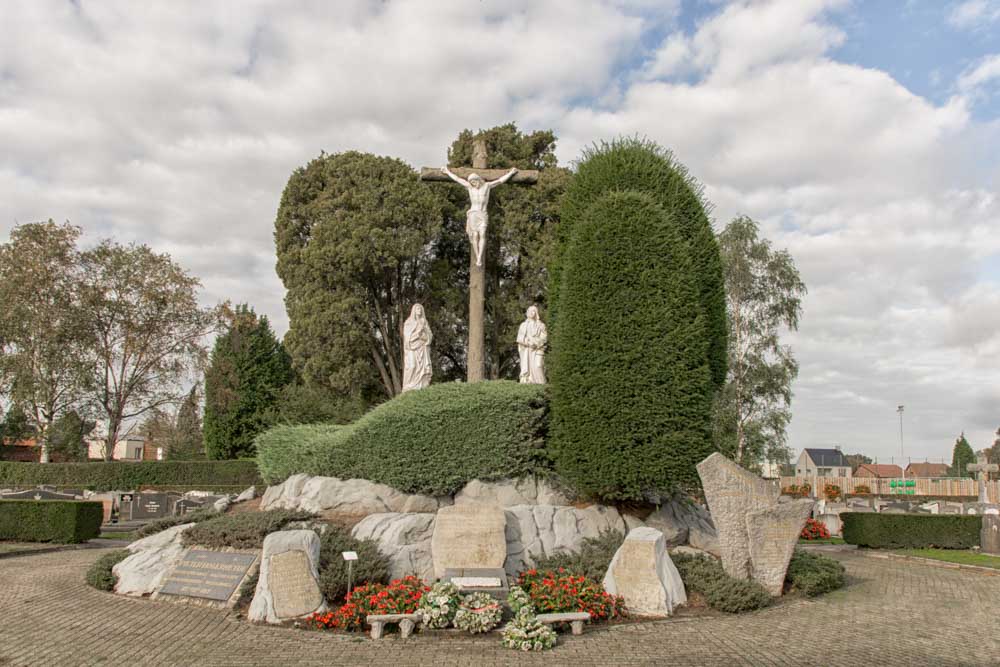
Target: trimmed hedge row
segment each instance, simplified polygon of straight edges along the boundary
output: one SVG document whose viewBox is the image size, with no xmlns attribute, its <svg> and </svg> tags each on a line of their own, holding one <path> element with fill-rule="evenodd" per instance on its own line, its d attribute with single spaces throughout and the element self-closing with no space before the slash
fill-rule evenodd
<svg viewBox="0 0 1000 667">
<path fill-rule="evenodd" d="M 403 492 L 439 495 L 455 493 L 471 479 L 492 480 L 519 477 L 549 470 L 550 466 L 543 444 L 548 417 L 544 386 L 520 384 L 509 380 L 474 383 L 444 383 L 405 393 L 375 408 L 348 426 L 317 425 L 276 427 L 258 436 L 256 443 L 260 473 L 267 484 L 277 484 L 296 472 L 343 478 L 361 478 L 389 485 Z"/>
<path fill-rule="evenodd" d="M 840 515 L 843 522 L 843 537 L 846 542 L 860 547 L 896 549 L 903 548 L 919 548 L 968 549 L 979 545 L 982 519 L 977 516 L 905 514 L 844 513 Z"/>
<path fill-rule="evenodd" d="M 250 459 L 222 461 L 169 461 L 123 462 L 49 463 L 0 462 L 0 486 L 27 486 L 48 485 L 83 488 L 99 492 L 115 490 L 132 490 L 144 486 L 181 487 L 222 489 L 228 487 L 243 489 L 251 485 L 259 485 L 261 481 L 257 471 L 256 462 Z"/>
<path fill-rule="evenodd" d="M 0 540 L 10 540 L 38 542 L 79 543 L 99 536 L 103 515 L 103 506 L 101 502 L 49 500 L 40 501 L 30 500 L 0 500 Z"/>
</svg>

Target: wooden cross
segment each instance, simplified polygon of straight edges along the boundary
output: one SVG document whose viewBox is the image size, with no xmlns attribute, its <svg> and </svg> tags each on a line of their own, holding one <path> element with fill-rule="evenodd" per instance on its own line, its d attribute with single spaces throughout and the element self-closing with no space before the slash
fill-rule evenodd
<svg viewBox="0 0 1000 667">
<path fill-rule="evenodd" d="M 981 454 L 977 458 L 977 464 L 968 464 L 967 469 L 970 472 L 978 472 L 979 490 L 979 502 L 986 503 L 988 500 L 986 490 L 986 483 L 989 478 L 989 473 L 1000 471 L 1000 465 L 993 463 L 988 463 L 985 455 Z"/>
<path fill-rule="evenodd" d="M 467 355 L 467 382 L 481 382 L 484 378 L 484 312 L 485 290 L 485 263 L 477 263 L 474 250 L 470 255 L 469 300 L 469 337 Z M 487 181 L 494 181 L 508 174 L 508 169 L 487 169 L 487 155 L 485 139 L 477 136 L 473 141 L 473 168 L 454 168 L 451 172 L 465 180 L 474 173 Z M 425 167 L 421 169 L 420 179 L 424 181 L 439 182 L 454 182 L 442 169 Z M 518 171 L 508 182 L 527 185 L 537 183 L 538 171 Z"/>
</svg>

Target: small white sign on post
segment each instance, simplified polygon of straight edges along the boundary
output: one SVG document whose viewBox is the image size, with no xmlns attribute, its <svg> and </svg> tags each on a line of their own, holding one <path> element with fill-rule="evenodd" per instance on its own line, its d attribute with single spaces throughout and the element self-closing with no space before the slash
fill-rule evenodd
<svg viewBox="0 0 1000 667">
<path fill-rule="evenodd" d="M 353 551 L 346 551 L 342 552 L 342 556 L 345 561 L 353 561 L 358 560 L 357 552 Z"/>
<path fill-rule="evenodd" d="M 342 557 L 348 564 L 348 585 L 347 590 L 349 595 L 351 593 L 352 589 L 353 562 L 359 559 L 356 551 L 346 551 L 342 553 Z"/>
</svg>

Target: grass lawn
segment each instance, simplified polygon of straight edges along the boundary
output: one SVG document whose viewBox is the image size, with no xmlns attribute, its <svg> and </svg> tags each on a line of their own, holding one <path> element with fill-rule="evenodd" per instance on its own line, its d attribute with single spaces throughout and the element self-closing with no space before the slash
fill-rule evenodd
<svg viewBox="0 0 1000 667">
<path fill-rule="evenodd" d="M 114 532 L 110 533 L 101 533 L 98 537 L 101 539 L 123 540 L 134 541 L 138 538 L 136 532 Z"/>
<path fill-rule="evenodd" d="M 972 551 L 937 549 L 905 549 L 893 551 L 899 554 L 943 561 L 953 563 L 1000 569 L 1000 556 L 993 556 Z"/>
<path fill-rule="evenodd" d="M 40 542 L 33 543 L 12 542 L 0 541 L 0 554 L 50 548 L 54 546 L 61 546 L 57 544 Z"/>
<path fill-rule="evenodd" d="M 832 544 L 845 544 L 845 541 L 839 537 L 832 537 L 826 538 L 808 540 L 800 538 L 798 543 L 801 545 Z"/>
</svg>

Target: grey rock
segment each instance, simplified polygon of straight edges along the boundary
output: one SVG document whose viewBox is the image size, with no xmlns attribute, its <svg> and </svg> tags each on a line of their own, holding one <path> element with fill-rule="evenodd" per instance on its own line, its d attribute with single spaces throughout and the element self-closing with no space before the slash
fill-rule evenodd
<svg viewBox="0 0 1000 667">
<path fill-rule="evenodd" d="M 787 503 L 776 503 L 771 507 L 748 512 L 745 518 L 747 529 L 752 578 L 763 586 L 774 596 L 781 595 L 789 562 L 799 538 L 803 526 L 812 511 L 813 501 L 808 499 L 800 499 Z"/>
<path fill-rule="evenodd" d="M 597 537 L 604 531 L 611 530 L 622 534 L 626 533 L 626 521 L 614 508 L 596 505 L 585 508 L 545 505 L 525 505 L 506 508 L 506 527 L 507 559 L 504 567 L 509 576 L 514 576 L 521 571 L 534 565 L 537 557 L 553 555 L 560 552 L 578 551 L 584 539 L 590 537 Z"/>
<path fill-rule="evenodd" d="M 276 623 L 325 610 L 326 606 L 319 588 L 319 575 L 318 571 L 320 548 L 320 540 L 316 533 L 310 530 L 287 530 L 269 534 L 264 541 L 257 585 L 248 613 L 249 620 Z M 297 586 L 296 594 L 287 601 L 279 601 L 276 605 L 275 584 L 282 586 L 285 582 L 271 582 L 275 572 L 275 561 L 287 557 L 297 551 L 305 556 L 300 563 L 304 571 L 294 573 L 299 584 L 304 578 L 306 586 Z"/>
<path fill-rule="evenodd" d="M 434 573 L 431 546 L 435 520 L 435 513 L 383 513 L 368 515 L 352 529 L 352 536 L 360 540 L 373 539 L 378 545 L 380 552 L 389 558 L 391 578 L 399 578 L 412 574 L 426 581 L 433 581 Z"/>
<path fill-rule="evenodd" d="M 131 543 L 127 548 L 132 554 L 114 566 L 112 571 L 118 578 L 115 588 L 115 593 L 132 596 L 139 596 L 151 594 L 157 590 L 165 577 L 182 558 L 186 550 L 181 543 L 182 533 L 196 524 L 190 523 L 172 527 L 160 532 Z"/>
<path fill-rule="evenodd" d="M 279 485 L 268 487 L 263 496 L 261 504 L 261 510 L 280 509 L 299 509 L 316 513 L 328 511 L 356 516 L 366 516 L 372 514 L 396 512 L 433 512 L 452 503 L 450 498 L 405 494 L 389 486 L 360 479 L 341 480 L 333 477 L 316 477 L 300 474 L 290 477 Z"/>
<path fill-rule="evenodd" d="M 569 505 L 571 500 L 545 479 L 531 478 L 522 478 L 515 480 L 505 480 L 494 482 L 485 482 L 478 480 L 472 480 L 455 495 L 454 502 L 457 506 L 475 503 L 499 506 L 505 508 L 522 505 Z"/>
<path fill-rule="evenodd" d="M 250 486 L 242 492 L 236 496 L 233 502 L 236 503 L 248 501 L 254 499 L 256 492 L 255 486 Z"/>
<path fill-rule="evenodd" d="M 645 525 L 655 527 L 664 534 L 668 548 L 688 543 L 703 550 L 718 549 L 718 536 L 710 515 L 707 509 L 683 497 L 676 497 L 662 505 L 645 519 Z"/>
</svg>

